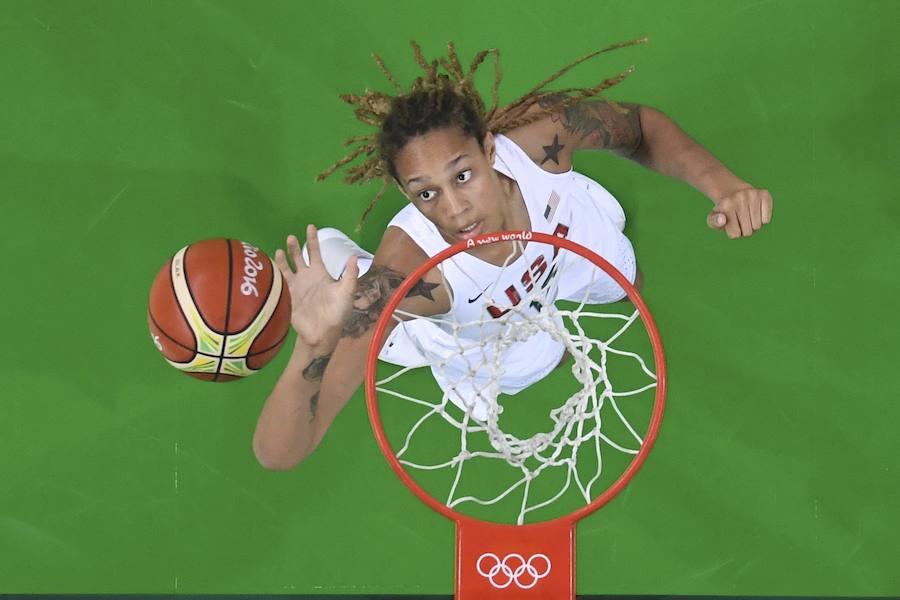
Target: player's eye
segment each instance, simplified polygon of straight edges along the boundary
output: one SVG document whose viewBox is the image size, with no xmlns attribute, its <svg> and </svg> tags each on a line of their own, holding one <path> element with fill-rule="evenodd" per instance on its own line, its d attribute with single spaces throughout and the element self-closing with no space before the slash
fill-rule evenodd
<svg viewBox="0 0 900 600">
<path fill-rule="evenodd" d="M 471 178 L 472 174 L 471 168 L 460 172 L 457 176 L 457 181 L 461 183 L 465 183 Z"/>
<path fill-rule="evenodd" d="M 428 201 L 433 200 L 437 193 L 432 190 L 424 190 L 418 194 L 419 199 L 427 202 Z"/>
</svg>

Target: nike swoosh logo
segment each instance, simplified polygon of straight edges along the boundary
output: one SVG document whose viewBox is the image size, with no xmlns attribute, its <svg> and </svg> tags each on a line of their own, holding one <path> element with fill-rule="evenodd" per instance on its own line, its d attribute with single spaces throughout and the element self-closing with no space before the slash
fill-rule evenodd
<svg viewBox="0 0 900 600">
<path fill-rule="evenodd" d="M 484 291 L 483 291 L 476 296 L 476 297 L 468 299 L 468 303 L 470 303 L 470 304 L 476 301 L 483 295 Z"/>
</svg>

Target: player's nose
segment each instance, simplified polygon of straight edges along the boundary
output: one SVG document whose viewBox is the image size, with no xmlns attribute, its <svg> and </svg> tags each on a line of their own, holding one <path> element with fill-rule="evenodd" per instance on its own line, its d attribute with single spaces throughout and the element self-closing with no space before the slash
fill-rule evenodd
<svg viewBox="0 0 900 600">
<path fill-rule="evenodd" d="M 458 217 L 470 209 L 471 205 L 465 197 L 456 191 L 449 191 L 445 193 L 445 208 L 448 218 L 454 218 Z"/>
</svg>

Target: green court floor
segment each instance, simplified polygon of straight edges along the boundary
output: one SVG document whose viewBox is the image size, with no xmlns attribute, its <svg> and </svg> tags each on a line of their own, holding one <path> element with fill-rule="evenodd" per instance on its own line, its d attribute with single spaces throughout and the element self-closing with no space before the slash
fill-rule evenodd
<svg viewBox="0 0 900 600">
<path fill-rule="evenodd" d="M 578 527 L 577 581 L 579 594 L 900 596 L 900 451 L 897 359 L 900 282 L 900 195 L 897 187 L 900 3 L 894 1 L 734 0 L 529 2 L 525 1 L 94 1 L 6 0 L 0 4 L 0 282 L 0 481 L 0 593 L 452 594 L 453 525 L 420 503 L 394 477 L 372 437 L 360 391 L 313 456 L 292 472 L 270 473 L 256 463 L 250 442 L 260 407 L 288 359 L 287 350 L 250 380 L 221 385 L 194 381 L 166 365 L 150 341 L 144 316 L 151 281 L 168 256 L 191 241 L 229 235 L 272 251 L 309 222 L 351 230 L 376 189 L 313 179 L 343 154 L 342 139 L 364 131 L 337 94 L 390 88 L 369 55 L 376 50 L 404 83 L 419 74 L 407 42 L 416 38 L 431 57 L 453 39 L 465 59 L 486 47 L 500 48 L 504 73 L 500 100 L 511 100 L 570 60 L 614 42 L 648 36 L 651 41 L 588 62 L 566 75 L 559 87 L 588 86 L 635 64 L 636 71 L 609 96 L 663 110 L 744 179 L 773 193 L 774 222 L 752 238 L 733 241 L 705 226 L 711 202 L 691 188 L 612 155 L 576 156 L 576 168 L 605 185 L 623 204 L 645 282 L 644 295 L 661 329 L 669 360 L 669 406 L 655 451 L 628 491 Z M 385 225 L 405 200 L 392 189 L 354 239 L 375 248 Z M 486 68 L 477 81 L 487 89 L 493 74 Z"/>
</svg>

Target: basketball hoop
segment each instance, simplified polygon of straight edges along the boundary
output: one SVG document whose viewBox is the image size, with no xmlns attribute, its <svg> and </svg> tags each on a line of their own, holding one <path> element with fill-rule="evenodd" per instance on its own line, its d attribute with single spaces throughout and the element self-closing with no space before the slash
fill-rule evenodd
<svg viewBox="0 0 900 600">
<path fill-rule="evenodd" d="M 646 304 L 627 278 L 594 252 L 562 237 L 527 231 L 509 231 L 483 235 L 457 244 L 437 254 L 411 273 L 390 298 L 377 324 L 368 358 L 365 384 L 368 412 L 378 444 L 398 478 L 425 504 L 456 523 L 456 597 L 462 600 L 505 598 L 575 599 L 574 530 L 576 522 L 608 503 L 629 483 L 646 459 L 656 439 L 663 414 L 666 394 L 666 372 L 661 339 Z M 446 387 L 440 401 L 431 402 L 385 387 L 410 369 L 403 370 L 378 380 L 378 358 L 390 320 L 415 317 L 397 309 L 401 301 L 418 281 L 436 267 L 443 274 L 442 264 L 472 247 L 506 242 L 518 248 L 499 269 L 505 269 L 532 244 L 553 246 L 552 262 L 540 270 L 546 286 L 533 285 L 514 296 L 507 292 L 507 305 L 499 306 L 489 287 L 483 301 L 493 308 L 494 321 L 446 325 L 454 332 L 468 326 L 486 330 L 486 323 L 497 324 L 496 315 L 504 315 L 506 325 L 493 328 L 490 340 L 479 340 L 483 361 L 469 368 L 470 374 L 481 368 L 490 378 L 485 385 L 475 388 L 488 399 L 481 405 L 482 418 L 475 418 L 474 404 L 463 405 L 459 419 L 450 413 L 454 408 Z M 570 369 L 581 388 L 549 413 L 551 428 L 523 440 L 499 428 L 498 378 L 503 371 L 501 356 L 505 348 L 531 338 L 539 330 L 563 345 L 576 362 Z M 599 277 L 609 277 L 623 289 L 636 310 L 629 316 L 585 311 L 587 293 L 573 310 L 557 310 L 554 277 L 563 278 L 569 265 L 588 261 Z M 404 458 L 416 430 L 431 417 L 457 428 L 462 445 L 459 453 L 441 464 L 421 464 Z M 459 495 L 458 488 L 464 464 L 477 457 L 506 463 L 523 478 L 489 500 Z M 395 397 L 426 408 L 426 414 L 415 422 L 398 451 L 394 449 L 386 432 L 378 396 Z M 515 524 L 492 522 L 456 510 L 465 503 L 492 505 L 522 491 L 523 497 Z M 456 473 L 446 503 L 437 499 L 411 476 L 409 468 L 430 473 L 444 467 Z M 643 323 L 652 353 L 655 373 L 637 353 L 612 347 L 637 320 Z M 549 500 L 538 502 L 528 499 L 533 481 L 556 468 L 565 474 L 565 488 Z M 524 523 L 528 515 L 547 507 L 571 489 L 585 504 L 557 517 L 534 523 Z M 648 378 L 648 384 L 624 391 L 614 383 L 611 365 L 615 359 L 625 360 Z M 630 457 L 620 475 L 595 497 L 591 486 L 600 480 L 605 454 L 615 451 Z M 646 431 L 640 436 L 621 404 L 650 393 L 653 400 L 637 407 L 647 411 Z M 604 319 L 617 323 L 615 333 L 593 340 L 578 320 Z M 592 455 L 595 448 L 597 467 L 590 480 L 580 474 L 576 462 Z M 619 441 L 602 428 L 621 422 L 622 436 L 637 443 L 638 447 Z M 467 440 L 475 434 L 489 438 L 488 451 L 474 449 Z M 464 345 L 457 335 L 461 356 L 474 344 Z M 439 364 L 432 365 L 437 380 Z"/>
</svg>

